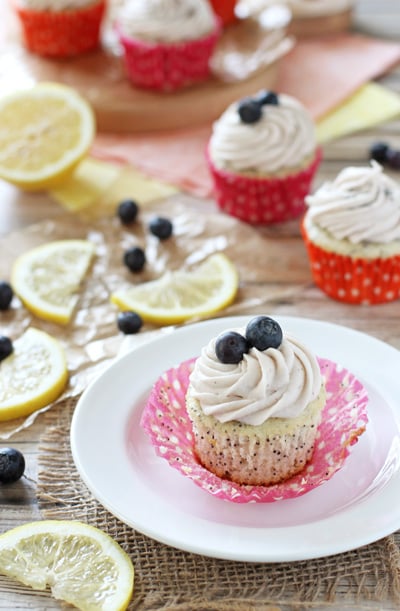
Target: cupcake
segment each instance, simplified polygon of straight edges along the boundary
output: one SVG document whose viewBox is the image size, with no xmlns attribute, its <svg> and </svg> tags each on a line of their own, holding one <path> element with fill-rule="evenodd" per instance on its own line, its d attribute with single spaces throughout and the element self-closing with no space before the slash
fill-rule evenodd
<svg viewBox="0 0 400 611">
<path fill-rule="evenodd" d="M 301 103 L 290 96 L 269 91 L 262 91 L 254 96 L 231 104 L 214 124 L 207 150 L 207 160 L 214 184 L 215 197 L 221 210 L 244 221 L 255 224 L 267 224 L 285 221 L 299 217 L 305 210 L 304 198 L 310 191 L 312 180 L 321 160 L 321 149 L 316 145 L 315 127 L 311 116 Z"/>
<path fill-rule="evenodd" d="M 317 360 L 310 350 L 297 339 L 284 334 L 276 321 L 266 316 L 258 316 L 250 321 L 245 329 L 227 331 L 210 341 L 194 364 L 186 397 L 186 405 L 193 427 L 195 451 L 200 462 L 206 469 L 219 477 L 239 484 L 267 486 L 285 481 L 303 470 L 312 457 L 322 410 L 325 404 L 325 390 Z"/>
<path fill-rule="evenodd" d="M 352 21 L 352 12 L 355 0 L 280 0 L 291 10 L 292 18 L 289 29 L 289 33 L 299 37 L 308 37 L 325 35 L 339 33 L 350 29 Z M 237 12 L 239 16 L 251 16 L 260 18 L 265 10 L 270 8 L 276 4 L 276 0 L 240 0 L 237 6 Z"/>
<path fill-rule="evenodd" d="M 24 43 L 26 47 L 30 52 L 49 57 L 68 57 L 84 53 L 92 50 L 99 46 L 101 26 L 105 9 L 105 0 L 11 0 L 15 11 L 21 24 Z"/>
<path fill-rule="evenodd" d="M 372 160 L 370 167 L 349 167 L 341 171 L 334 181 L 323 184 L 315 193 L 305 198 L 308 209 L 303 219 L 302 230 L 311 266 L 311 271 L 316 285 L 332 298 L 348 303 L 359 304 L 375 304 L 393 301 L 400 297 L 400 186 L 384 173 L 381 166 Z"/>
<path fill-rule="evenodd" d="M 214 13 L 207 0 L 137 0 L 123 5 L 116 18 L 116 29 L 123 52 L 128 77 L 135 86 L 162 91 L 173 91 L 206 80 L 210 74 L 210 60 L 221 31 L 220 21 Z"/>
</svg>

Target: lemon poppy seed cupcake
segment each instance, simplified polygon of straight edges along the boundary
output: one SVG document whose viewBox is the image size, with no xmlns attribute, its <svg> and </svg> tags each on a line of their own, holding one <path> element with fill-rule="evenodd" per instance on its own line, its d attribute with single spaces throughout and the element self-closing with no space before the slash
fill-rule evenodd
<svg viewBox="0 0 400 611">
<path fill-rule="evenodd" d="M 400 298 L 400 186 L 383 172 L 382 166 L 372 160 L 370 167 L 350 167 L 343 169 L 333 181 L 323 184 L 315 193 L 305 198 L 308 209 L 302 222 L 302 233 L 306 245 L 312 273 L 315 284 L 329 296 L 340 301 L 357 304 L 373 304 L 389 302 Z"/>
<path fill-rule="evenodd" d="M 317 431 L 325 401 L 325 391 L 316 357 L 298 340 L 288 335 L 283 335 L 277 322 L 265 315 L 251 319 L 246 329 L 230 330 L 211 340 L 195 363 L 186 397 L 187 410 L 193 425 L 195 451 L 202 465 L 217 476 L 242 484 L 266 486 L 284 481 L 301 471 L 312 457 Z"/>
</svg>

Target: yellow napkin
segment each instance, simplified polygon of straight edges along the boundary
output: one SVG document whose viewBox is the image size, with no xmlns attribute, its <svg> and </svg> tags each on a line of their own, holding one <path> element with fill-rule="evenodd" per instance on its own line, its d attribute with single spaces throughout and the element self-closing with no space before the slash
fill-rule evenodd
<svg viewBox="0 0 400 611">
<path fill-rule="evenodd" d="M 55 200 L 70 211 L 75 212 L 101 209 L 103 212 L 105 208 L 114 209 L 119 201 L 129 198 L 134 199 L 139 205 L 143 205 L 154 200 L 169 196 L 177 192 L 177 188 L 148 177 L 130 166 L 122 166 L 88 157 L 81 162 L 72 176 L 61 186 L 49 192 Z"/>
<path fill-rule="evenodd" d="M 361 87 L 341 105 L 317 122 L 317 140 L 321 144 L 357 131 L 369 128 L 375 125 L 389 120 L 400 114 L 400 96 L 384 87 L 372 82 Z"/>
</svg>

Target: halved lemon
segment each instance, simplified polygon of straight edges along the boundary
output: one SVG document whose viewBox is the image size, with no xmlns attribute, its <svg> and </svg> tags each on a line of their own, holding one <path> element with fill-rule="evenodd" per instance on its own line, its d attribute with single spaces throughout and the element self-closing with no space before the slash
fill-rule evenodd
<svg viewBox="0 0 400 611">
<path fill-rule="evenodd" d="M 95 245 L 87 240 L 75 240 L 71 239 L 49 242 L 28 251 L 19 256 L 14 263 L 11 274 L 11 283 L 15 292 L 31 312 L 41 318 L 65 325 L 70 321 L 79 298 L 79 291 L 81 283 L 87 272 L 95 252 Z"/>
<path fill-rule="evenodd" d="M 13 352 L 0 363 L 0 421 L 8 420 L 27 415 L 49 404 L 58 398 L 66 386 L 68 379 L 68 373 L 66 360 L 63 348 L 56 339 L 44 332 L 31 327 L 13 342 Z"/>
<path fill-rule="evenodd" d="M 161 278 L 117 291 L 111 295 L 111 301 L 117 305 L 121 310 L 133 310 L 141 316 L 143 320 L 157 324 L 176 324 L 194 318 L 200 318 L 208 316 L 228 306 L 235 298 L 239 284 L 239 277 L 236 267 L 227 256 L 222 253 L 217 253 L 210 256 L 196 268 L 189 270 L 168 271 Z"/>
<path fill-rule="evenodd" d="M 121 611 L 127 608 L 132 596 L 134 577 L 134 569 L 130 558 L 118 544 L 111 537 L 101 530 L 78 521 L 43 520 L 24 524 L 0 535 L 0 573 L 13 578 L 37 590 L 44 590 L 50 585 L 52 595 L 57 599 L 65 601 L 84 611 Z"/>
<path fill-rule="evenodd" d="M 33 190 L 49 188 L 61 183 L 73 170 L 79 162 L 87 153 L 92 143 L 96 131 L 94 114 L 90 104 L 71 87 L 54 83 L 41 83 L 26 89 L 18 90 L 13 93 L 0 97 L 0 178 L 26 189 Z"/>
</svg>

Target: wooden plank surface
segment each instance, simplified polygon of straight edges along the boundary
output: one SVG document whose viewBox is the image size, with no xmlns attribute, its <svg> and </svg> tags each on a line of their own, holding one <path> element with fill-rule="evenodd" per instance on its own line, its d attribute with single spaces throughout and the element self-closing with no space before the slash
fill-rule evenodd
<svg viewBox="0 0 400 611">
<path fill-rule="evenodd" d="M 346 306 L 327 299 L 313 285 L 310 277 L 293 278 L 287 270 L 281 269 L 274 281 L 286 286 L 285 298 L 272 303 L 274 313 L 280 315 L 310 316 L 310 312 L 317 318 L 349 326 L 377 337 L 400 349 L 400 302 L 372 308 Z M 23 522 L 40 518 L 36 497 L 38 441 L 43 429 L 43 418 L 39 418 L 33 426 L 17 435 L 9 442 L 0 444 L 19 448 L 25 455 L 27 466 L 26 477 L 14 485 L 0 487 L 0 533 Z M 400 118 L 372 129 L 340 139 L 324 147 L 324 159 L 318 175 L 318 182 L 334 177 L 342 167 L 351 163 L 362 163 L 366 161 L 368 148 L 374 140 L 389 140 L 400 149 Z M 0 233 L 4 235 L 12 230 L 26 226 L 43 219 L 64 214 L 63 210 L 42 194 L 23 194 L 9 185 L 0 182 Z M 394 38 L 400 39 L 400 3 L 396 0 L 360 0 L 357 10 L 357 23 L 362 30 Z M 16 609 L 60 609 L 60 604 L 45 594 L 29 594 L 26 589 L 0 577 L 0 611 L 9 611 Z M 379 81 L 400 94 L 400 67 Z M 300 238 L 288 230 L 285 235 L 276 237 L 276 248 L 282 248 L 282 241 L 287 241 L 295 247 Z M 389 601 L 379 605 L 380 609 L 395 609 L 394 603 Z M 255 293 L 268 290 L 269 286 L 254 287 Z M 366 600 L 363 609 L 378 608 Z M 400 174 L 392 173 L 393 178 L 399 180 Z M 209 201 L 209 208 L 213 209 L 213 203 Z"/>
</svg>

